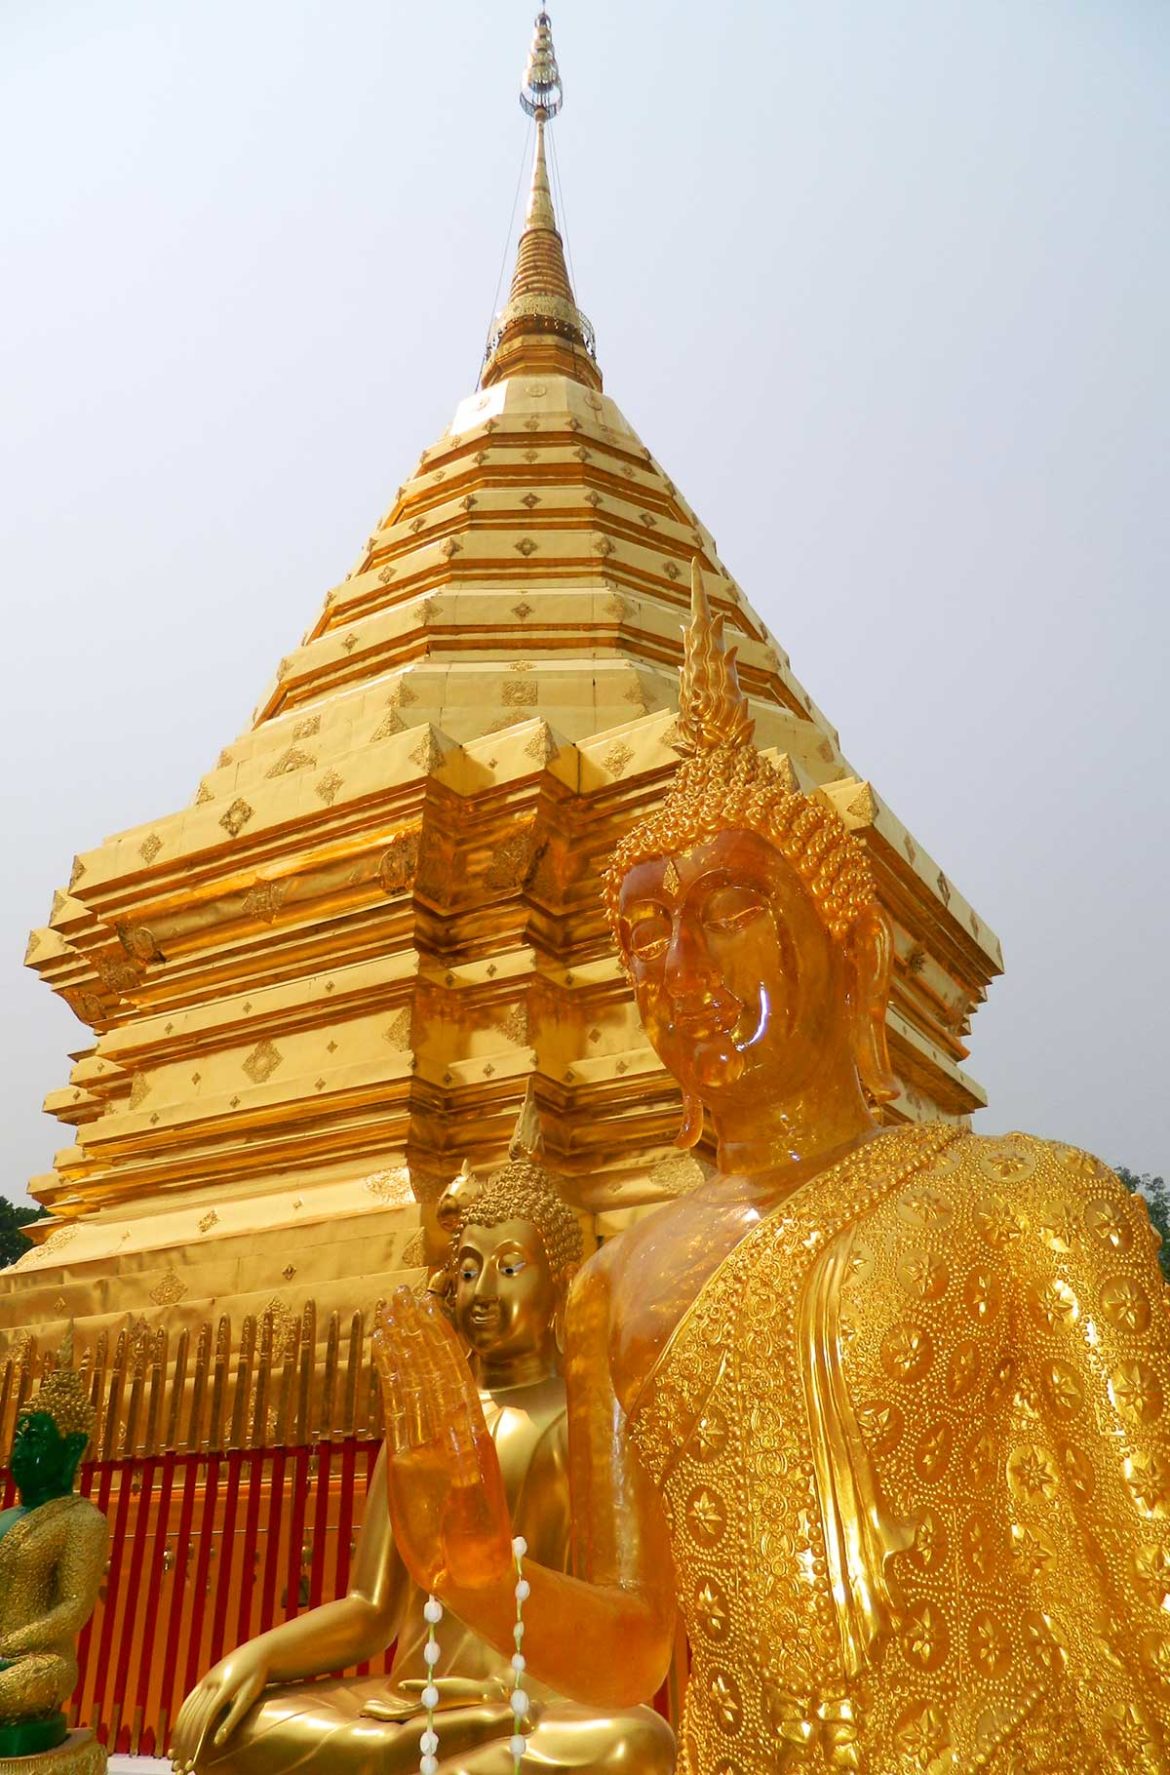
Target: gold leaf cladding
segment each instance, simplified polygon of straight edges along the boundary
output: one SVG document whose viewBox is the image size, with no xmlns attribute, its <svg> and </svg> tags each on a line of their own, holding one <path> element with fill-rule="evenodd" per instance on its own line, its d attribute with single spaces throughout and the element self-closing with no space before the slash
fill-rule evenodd
<svg viewBox="0 0 1170 1775">
<path fill-rule="evenodd" d="M 385 1038 L 392 1048 L 401 1051 L 409 1049 L 412 1043 L 413 1029 L 413 1008 L 407 1005 L 399 1012 L 385 1032 Z"/>
<path fill-rule="evenodd" d="M 485 886 L 494 889 L 513 889 L 522 885 L 533 867 L 535 842 L 532 827 L 511 834 L 493 849 L 484 878 Z"/>
<path fill-rule="evenodd" d="M 173 1271 L 167 1271 L 149 1292 L 150 1298 L 155 1305 L 162 1307 L 176 1304 L 187 1293 L 187 1287 Z"/>
<path fill-rule="evenodd" d="M 527 1008 L 522 1003 L 510 1007 L 499 1023 L 500 1032 L 513 1046 L 528 1046 L 529 1022 Z"/>
<path fill-rule="evenodd" d="M 265 1083 L 282 1063 L 283 1057 L 273 1043 L 266 1038 L 260 1042 L 242 1064 L 242 1069 L 257 1084 Z"/>
<path fill-rule="evenodd" d="M 392 841 L 379 862 L 379 880 L 384 893 L 395 894 L 402 892 L 412 881 L 417 867 L 419 847 L 419 836 L 417 832 L 401 833 Z"/>
<path fill-rule="evenodd" d="M 253 816 L 255 810 L 242 798 L 237 798 L 220 818 L 219 825 L 231 835 L 236 838 Z"/>
<path fill-rule="evenodd" d="M 314 768 L 316 763 L 314 756 L 294 746 L 290 746 L 273 764 L 265 774 L 270 779 L 306 768 Z"/>
<path fill-rule="evenodd" d="M 663 1158 L 654 1165 L 649 1174 L 649 1181 L 655 1189 L 672 1196 L 684 1195 L 705 1179 L 703 1169 L 691 1155 L 681 1153 Z"/>
<path fill-rule="evenodd" d="M 143 925 L 133 926 L 124 921 L 118 921 L 115 928 L 120 944 L 127 955 L 144 964 L 159 958 L 160 952 L 156 941 L 148 926 Z"/>
<path fill-rule="evenodd" d="M 153 832 L 146 837 L 139 847 L 139 853 L 148 865 L 152 863 L 162 849 L 162 840 Z"/>
<path fill-rule="evenodd" d="M 288 892 L 288 881 L 257 882 L 248 892 L 243 903 L 242 912 L 245 917 L 255 917 L 271 924 L 282 904 Z"/>
<path fill-rule="evenodd" d="M 314 785 L 314 790 L 318 797 L 328 805 L 332 804 L 338 792 L 343 786 L 343 779 L 336 771 L 330 770 Z"/>
<path fill-rule="evenodd" d="M 603 755 L 602 762 L 606 769 L 615 777 L 621 777 L 634 757 L 634 752 L 622 742 L 617 742 Z"/>
<path fill-rule="evenodd" d="M 435 736 L 433 729 L 428 726 L 422 738 L 409 754 L 410 759 L 423 771 L 428 773 L 438 767 L 443 762 L 443 752 Z"/>
<path fill-rule="evenodd" d="M 376 741 L 391 737 L 405 730 L 406 725 L 398 714 L 397 707 L 391 704 L 386 714 L 379 725 L 371 736 L 371 741 Z"/>
<path fill-rule="evenodd" d="M 557 754 L 558 746 L 547 723 L 542 722 L 536 732 L 524 746 L 524 751 L 526 755 L 541 764 L 547 763 Z"/>
<path fill-rule="evenodd" d="M 505 706 L 532 706 L 538 702 L 538 684 L 535 682 L 519 681 L 506 682 L 502 685 L 502 700 Z"/>
<path fill-rule="evenodd" d="M 423 1232 L 419 1229 L 411 1235 L 404 1247 L 399 1260 L 401 1267 L 405 1269 L 423 1267 L 426 1261 L 425 1242 Z"/>
<path fill-rule="evenodd" d="M 379 1171 L 364 1179 L 363 1188 L 386 1206 L 406 1207 L 415 1205 L 415 1197 L 411 1188 L 409 1173 L 404 1169 Z"/>
</svg>

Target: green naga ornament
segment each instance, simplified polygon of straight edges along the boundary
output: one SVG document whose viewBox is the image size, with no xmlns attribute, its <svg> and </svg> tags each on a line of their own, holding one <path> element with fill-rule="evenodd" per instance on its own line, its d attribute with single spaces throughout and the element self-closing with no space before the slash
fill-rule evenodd
<svg viewBox="0 0 1170 1775">
<path fill-rule="evenodd" d="M 101 1511 L 74 1491 L 77 1468 L 90 1439 L 94 1416 L 81 1376 L 72 1368 L 72 1329 L 52 1370 L 45 1376 L 34 1402 L 18 1417 L 9 1464 L 20 1502 L 0 1514 L 0 1758 L 25 1757 L 51 1750 L 63 1742 L 69 1732 L 63 1708 L 77 1683 L 76 1637 L 93 1611 L 106 1563 L 109 1527 Z"/>
</svg>

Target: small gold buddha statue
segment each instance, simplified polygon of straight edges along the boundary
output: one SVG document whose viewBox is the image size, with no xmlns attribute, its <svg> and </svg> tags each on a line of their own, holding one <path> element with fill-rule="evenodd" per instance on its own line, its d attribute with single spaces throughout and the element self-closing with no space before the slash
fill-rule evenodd
<svg viewBox="0 0 1170 1775">
<path fill-rule="evenodd" d="M 172 1755 L 179 1775 L 272 1775 L 295 1768 L 298 1775 L 413 1775 L 420 1765 L 420 1738 L 428 1720 L 421 1698 L 428 1683 L 426 1593 L 412 1583 L 394 1544 L 386 1500 L 386 1451 L 374 1469 L 348 1595 L 278 1626 L 230 1654 L 205 1677 L 183 1704 L 175 1725 Z M 565 1391 L 558 1371 L 566 1291 L 583 1252 L 580 1226 L 530 1151 L 513 1144 L 513 1155 L 480 1192 L 463 1177 L 463 1208 L 450 1259 L 452 1336 L 461 1339 L 459 1361 L 496 1454 L 504 1510 L 548 1570 L 568 1570 L 569 1512 Z M 435 1631 L 442 1651 L 433 1676 L 441 1698 L 436 1719 L 441 1775 L 511 1775 L 513 1636 L 501 1653 L 449 1610 Z M 532 1706 L 525 1769 L 670 1775 L 674 1765 L 674 1734 L 649 1707 L 597 1708 L 565 1700 L 537 1681 L 525 1682 Z M 339 1680 L 327 1675 L 375 1657 L 397 1641 L 390 1678 Z M 409 1395 L 415 1412 L 420 1404 L 408 1357 L 387 1401 Z M 443 1314 L 436 1295 L 429 1294 L 430 1310 Z"/>
<path fill-rule="evenodd" d="M 847 1770 L 863 1775 L 1129 1775 L 1170 1769 L 1170 1319 L 1145 1206 L 1088 1154 L 1023 1135 L 985 1139 L 952 1125 L 880 1127 L 874 1107 L 895 1093 L 883 1036 L 892 944 L 863 848 L 821 796 L 802 794 L 789 767 L 756 751 L 751 718 L 696 569 L 680 701 L 681 766 L 663 806 L 622 842 L 608 874 L 607 903 L 650 1041 L 683 1088 L 687 1145 L 710 1123 L 717 1142 L 717 1173 L 600 1249 L 578 1276 L 569 1301 L 566 1353 L 576 1564 L 573 1576 L 526 1559 L 529 1670 L 583 1703 L 617 1708 L 655 1689 L 681 1614 L 693 1654 L 679 1741 L 682 1775 L 764 1775 Z M 387 1497 L 401 1553 L 415 1576 L 495 1645 L 507 1644 L 514 1572 L 494 1457 L 450 1332 L 434 1309 L 400 1303 L 389 1336 L 434 1404 L 429 1413 L 395 1412 Z M 477 1514 L 455 1508 L 459 1490 L 484 1500 Z"/>
<path fill-rule="evenodd" d="M 20 1502 L 0 1513 L 0 1757 L 23 1758 L 50 1751 L 65 1741 L 69 1729 L 62 1709 L 77 1684 L 76 1637 L 93 1612 L 106 1562 L 108 1531 L 107 1519 L 90 1501 L 74 1492 L 76 1471 L 91 1434 L 94 1415 L 82 1378 L 73 1368 L 71 1331 L 57 1358 L 58 1365 L 45 1376 L 33 1403 L 18 1416 L 9 1465 Z"/>
</svg>

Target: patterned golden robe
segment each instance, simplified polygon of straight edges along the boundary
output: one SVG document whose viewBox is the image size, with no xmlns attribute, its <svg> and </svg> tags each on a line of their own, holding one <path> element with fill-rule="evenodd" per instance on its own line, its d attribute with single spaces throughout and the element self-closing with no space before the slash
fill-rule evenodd
<svg viewBox="0 0 1170 1775">
<path fill-rule="evenodd" d="M 693 1664 L 681 1737 L 679 1775 L 769 1775 L 769 1771 L 856 1770 L 866 1775 L 933 1775 L 986 1768 L 993 1775 L 1076 1775 L 1170 1769 L 1170 1442 L 1165 1405 L 1170 1386 L 1170 1315 L 1146 1208 L 1091 1156 L 1021 1135 L 992 1140 L 934 1128 L 890 1131 L 801 1189 L 752 1230 L 720 1265 L 673 1335 L 630 1418 L 635 1446 L 665 1499 Z"/>
</svg>

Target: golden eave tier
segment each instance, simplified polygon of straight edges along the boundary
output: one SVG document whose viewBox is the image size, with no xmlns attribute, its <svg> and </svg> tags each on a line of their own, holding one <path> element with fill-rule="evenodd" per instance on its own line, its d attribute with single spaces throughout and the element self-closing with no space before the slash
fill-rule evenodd
<svg viewBox="0 0 1170 1775">
<path fill-rule="evenodd" d="M 367 1181 L 393 1173 L 425 1210 L 465 1157 L 478 1167 L 500 1159 L 529 1077 L 536 1076 L 548 1154 L 581 1211 L 599 1213 L 651 1203 L 694 1179 L 693 1162 L 669 1157 L 679 1112 L 676 1089 L 647 1045 L 603 918 L 598 874 L 624 830 L 661 798 L 676 766 L 675 711 L 692 554 L 736 643 L 762 746 L 787 755 L 803 788 L 824 792 L 868 845 L 898 948 L 889 1033 L 903 1090 L 891 1116 L 965 1118 L 984 1098 L 963 1069 L 970 1016 L 1002 962 L 998 940 L 840 750 L 837 734 L 794 677 L 788 659 L 722 566 L 712 538 L 610 399 L 571 376 L 510 376 L 462 403 L 448 432 L 424 455 L 300 646 L 288 652 L 249 729 L 220 754 L 188 805 L 81 854 L 27 960 L 97 1033 L 48 1105 L 73 1138 L 35 1190 L 63 1226 L 7 1285 L 18 1290 L 38 1274 L 62 1301 L 49 1246 L 68 1231 L 72 1267 L 150 1247 L 164 1270 L 226 1228 L 225 1203 L 270 1253 L 263 1291 L 292 1267 L 306 1286 L 337 1279 L 303 1226 L 378 1210 Z M 362 1286 L 372 1299 L 403 1260 L 385 1245 Z"/>
</svg>

